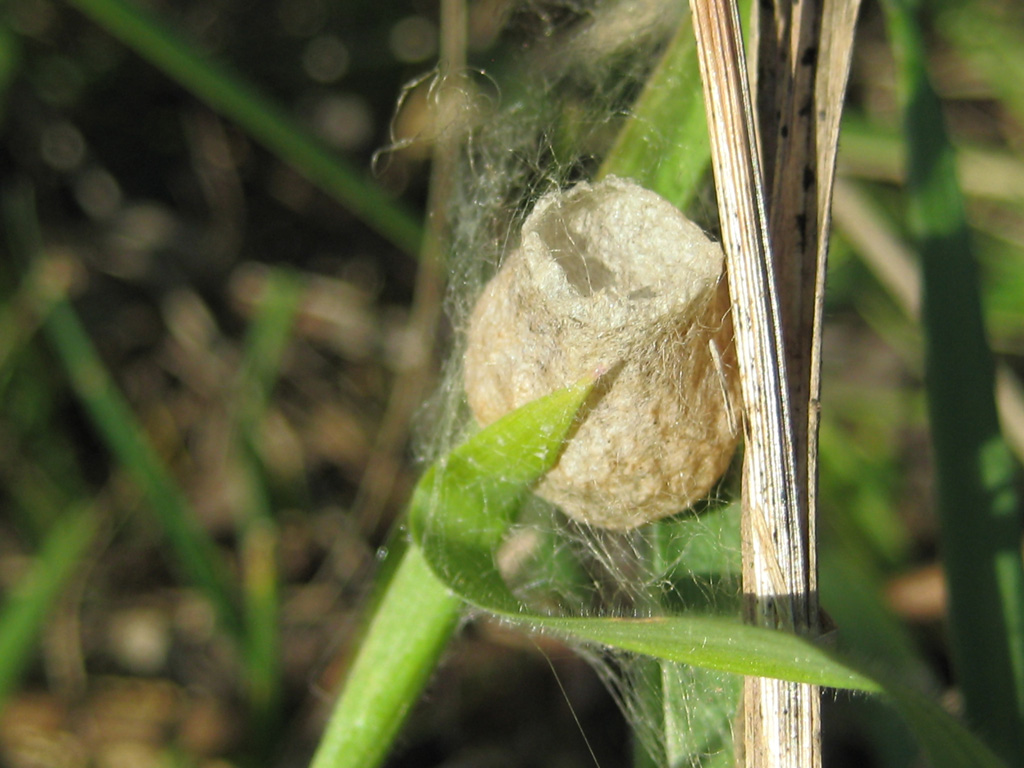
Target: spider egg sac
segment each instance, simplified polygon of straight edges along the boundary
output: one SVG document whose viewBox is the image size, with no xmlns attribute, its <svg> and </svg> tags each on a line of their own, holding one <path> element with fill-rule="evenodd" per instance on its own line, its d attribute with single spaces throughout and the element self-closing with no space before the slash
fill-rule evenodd
<svg viewBox="0 0 1024 768">
<path fill-rule="evenodd" d="M 612 177 L 593 184 L 583 184 L 542 197 L 524 223 L 518 247 L 509 254 L 474 306 L 469 327 L 464 379 L 469 404 L 477 420 L 485 426 L 513 409 L 604 368 L 609 372 L 555 467 L 540 481 L 535 491 L 577 520 L 605 528 L 626 529 L 676 513 L 706 495 L 728 466 L 739 437 L 731 407 L 740 403 L 721 248 L 666 200 L 628 180 Z"/>
</svg>

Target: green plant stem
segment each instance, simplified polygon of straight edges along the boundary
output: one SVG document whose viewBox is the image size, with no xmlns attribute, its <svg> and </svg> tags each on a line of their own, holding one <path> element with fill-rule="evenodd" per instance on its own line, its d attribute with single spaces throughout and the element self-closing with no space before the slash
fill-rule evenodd
<svg viewBox="0 0 1024 768">
<path fill-rule="evenodd" d="M 406 551 L 371 622 L 347 677 L 344 692 L 336 705 L 310 768 L 368 768 L 382 761 L 412 704 L 416 701 L 446 646 L 457 624 L 464 603 L 438 580 L 426 563 L 418 547 L 410 546 Z"/>
<path fill-rule="evenodd" d="M 43 623 L 71 577 L 76 573 L 88 548 L 94 539 L 97 528 L 95 510 L 89 507 L 66 514 L 52 526 L 32 564 L 7 597 L 0 612 L 0 711 L 2 709 L 25 667 L 27 659 L 36 647 L 36 639 Z"/>
<path fill-rule="evenodd" d="M 946 136 L 939 101 L 927 78 L 923 43 L 910 6 L 903 0 L 888 0 L 885 4 L 892 40 L 898 51 L 906 100 L 905 125 L 908 153 L 909 225 L 917 241 L 922 263 L 926 382 L 937 480 L 941 544 L 948 585 L 952 653 L 968 719 L 1010 764 L 1024 762 L 1024 575 L 1020 547 L 1022 528 L 1019 502 L 1014 486 L 1016 466 L 1000 433 L 994 395 L 994 365 L 984 332 L 977 268 L 972 253 L 961 195 L 956 180 L 953 151 Z"/>
<path fill-rule="evenodd" d="M 337 155 L 327 149 L 307 131 L 295 124 L 286 113 L 226 67 L 196 52 L 197 47 L 178 36 L 152 15 L 133 3 L 122 0 L 68 0 L 71 4 L 222 115 L 235 122 L 254 138 L 330 195 L 381 235 L 410 255 L 418 254 L 422 233 L 416 218 Z"/>
</svg>

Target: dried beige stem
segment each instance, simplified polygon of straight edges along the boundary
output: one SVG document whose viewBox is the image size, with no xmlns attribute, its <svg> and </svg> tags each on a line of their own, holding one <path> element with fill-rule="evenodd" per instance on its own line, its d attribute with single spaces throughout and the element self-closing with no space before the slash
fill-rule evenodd
<svg viewBox="0 0 1024 768">
<path fill-rule="evenodd" d="M 398 453 L 408 436 L 414 410 L 418 407 L 433 378 L 434 347 L 437 324 L 440 318 L 444 283 L 444 261 L 448 224 L 445 210 L 450 198 L 464 126 L 451 113 L 453 105 L 462 103 L 462 99 L 451 95 L 469 87 L 465 79 L 467 27 L 466 0 L 441 0 L 441 48 L 438 66 L 438 82 L 433 88 L 437 124 L 448 128 L 439 132 L 434 142 L 427 206 L 427 216 L 412 305 L 403 342 L 403 362 L 389 397 L 387 409 L 377 434 L 374 449 L 363 475 L 353 507 L 353 514 L 365 528 L 374 525 L 394 492 L 400 463 Z"/>
<path fill-rule="evenodd" d="M 725 0 L 692 0 L 703 74 L 714 165 L 733 296 L 734 321 L 746 416 L 747 455 L 744 470 L 744 587 L 749 621 L 811 634 L 818 631 L 814 523 L 821 304 L 838 116 L 846 80 L 855 6 L 847 3 L 778 2 L 771 17 L 761 18 L 760 94 L 766 173 L 772 192 L 771 220 L 767 221 L 737 13 Z M 744 693 L 744 759 L 748 766 L 814 767 L 820 765 L 820 706 L 817 687 L 749 677 Z M 822 35 L 822 14 L 827 17 L 828 35 Z M 770 242 L 779 249 L 773 261 Z M 782 301 L 775 296 L 777 279 Z"/>
<path fill-rule="evenodd" d="M 751 122 L 735 9 L 693 1 L 699 45 L 703 36 L 712 44 L 702 46 L 702 64 L 719 195 L 733 291 L 734 317 L 750 439 L 767 437 L 754 423 L 763 407 L 780 420 L 779 433 L 766 435 L 783 449 L 782 455 L 750 442 L 744 480 L 744 583 L 750 621 L 812 634 L 818 631 L 815 537 L 818 413 L 822 307 L 830 205 L 840 113 L 849 67 L 858 0 L 776 0 L 769 16 L 759 5 L 758 104 L 766 183 L 771 191 L 770 219 L 765 222 L 755 134 Z M 820 766 L 820 706 L 816 687 L 750 677 L 746 682 L 744 698 L 745 760 L 748 766 Z M 734 261 L 744 270 L 742 252 L 732 253 L 745 245 L 767 275 L 767 306 L 757 319 L 763 328 L 752 328 L 755 340 L 766 335 L 771 354 L 747 359 L 745 346 L 761 353 L 759 343 L 744 344 L 747 328 L 736 313 L 745 306 L 760 309 L 766 298 L 744 292 L 736 280 Z M 747 400 L 747 376 L 766 376 L 780 388 L 777 399 Z M 731 231 L 741 219 L 729 210 L 745 202 L 760 218 L 741 221 L 751 228 L 730 248 Z M 773 299 L 771 269 L 779 287 L 779 304 Z M 759 467 L 758 455 L 779 462 Z"/>
<path fill-rule="evenodd" d="M 723 238 L 729 272 L 735 334 L 745 412 L 744 504 L 752 545 L 764 561 L 774 561 L 744 591 L 758 598 L 756 608 L 764 622 L 792 629 L 807 627 L 806 567 L 794 457 L 790 411 L 783 354 L 779 304 L 776 293 L 758 158 L 736 10 L 725 0 L 695 0 L 692 4 L 705 92 Z M 765 533 L 778 530 L 780 538 L 766 542 Z M 788 554 L 786 563 L 777 555 L 782 549 Z"/>
</svg>

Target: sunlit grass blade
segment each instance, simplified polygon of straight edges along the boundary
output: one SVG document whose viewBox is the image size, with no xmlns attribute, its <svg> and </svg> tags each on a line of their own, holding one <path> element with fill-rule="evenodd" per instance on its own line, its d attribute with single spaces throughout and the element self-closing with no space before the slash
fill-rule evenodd
<svg viewBox="0 0 1024 768">
<path fill-rule="evenodd" d="M 616 142 L 602 164 L 598 177 L 611 174 L 630 178 L 664 197 L 678 207 L 685 208 L 699 188 L 699 183 L 709 167 L 710 153 L 692 25 L 687 14 L 634 106 L 631 117 L 617 137 Z"/>
<path fill-rule="evenodd" d="M 0 610 L 0 711 L 4 707 L 38 642 L 38 636 L 44 622 L 70 579 L 77 572 L 97 530 L 95 510 L 90 506 L 68 512 L 52 526 L 31 565 L 7 595 Z"/>
<path fill-rule="evenodd" d="M 424 549 L 427 561 L 442 579 L 471 602 L 514 614 L 520 607 L 495 567 L 495 553 L 527 490 L 553 465 L 578 411 L 592 390 L 592 379 L 555 392 L 514 411 L 490 425 L 429 468 L 420 479 L 410 501 L 409 520 L 413 540 Z"/>
<path fill-rule="evenodd" d="M 529 611 L 512 593 L 497 570 L 495 556 L 519 500 L 542 463 L 536 442 L 542 425 L 523 420 L 510 420 L 518 411 L 479 433 L 429 469 L 415 490 L 410 510 L 410 524 L 414 539 L 423 549 L 427 561 L 444 582 L 474 605 L 509 618 L 585 640 L 630 651 L 735 673 L 774 676 L 838 687 L 880 690 L 880 685 L 834 659 L 820 647 L 800 637 L 741 624 L 738 619 L 708 617 L 596 618 L 545 616 Z M 561 425 L 556 423 L 544 429 L 549 434 Z M 533 404 L 548 404 L 555 394 Z M 561 390 L 563 399 L 573 390 Z"/>
<path fill-rule="evenodd" d="M 461 615 L 463 601 L 439 581 L 423 560 L 419 549 L 413 545 L 407 549 L 397 570 L 391 579 L 348 672 L 343 692 L 335 706 L 310 768 L 371 768 L 382 762 L 410 709 L 418 699 L 446 647 Z"/>
<path fill-rule="evenodd" d="M 198 47 L 181 38 L 138 4 L 124 0 L 69 0 L 74 6 L 224 116 L 237 123 L 250 135 L 333 197 L 352 213 L 405 252 L 414 255 L 418 253 L 422 232 L 416 218 L 336 154 L 328 150 L 306 130 L 302 129 L 277 105 L 261 95 L 248 83 L 222 65 L 198 53 Z"/>
<path fill-rule="evenodd" d="M 922 39 L 910 6 L 903 0 L 887 0 L 885 6 L 892 40 L 897 51 L 906 106 L 905 127 L 908 150 L 908 222 L 921 256 L 923 286 L 922 321 L 925 334 L 926 383 L 937 479 L 941 544 L 948 585 L 952 654 L 969 721 L 1012 763 L 1024 761 L 1024 573 L 1020 547 L 1022 528 L 1020 503 L 1014 483 L 1017 467 L 1000 432 L 995 402 L 994 365 L 984 329 L 977 271 L 955 169 L 954 155 L 945 131 L 940 103 L 928 80 Z"/>
<path fill-rule="evenodd" d="M 64 368 L 73 389 L 115 458 L 140 487 L 166 534 L 174 559 L 185 574 L 205 595 L 216 611 L 224 626 L 237 641 L 242 639 L 242 625 L 233 596 L 225 561 L 211 539 L 199 524 L 187 500 L 150 443 L 137 419 L 110 377 L 69 301 L 61 298 L 51 308 L 43 327 Z M 41 246 L 33 207 L 29 194 L 11 194 L 4 199 L 4 219 L 12 251 L 31 263 L 39 258 Z"/>
</svg>

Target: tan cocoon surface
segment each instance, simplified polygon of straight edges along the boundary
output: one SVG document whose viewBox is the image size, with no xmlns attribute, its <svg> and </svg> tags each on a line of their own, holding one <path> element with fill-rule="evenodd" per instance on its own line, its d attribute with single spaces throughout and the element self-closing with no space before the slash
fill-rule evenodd
<svg viewBox="0 0 1024 768">
<path fill-rule="evenodd" d="M 738 438 L 728 407 L 740 404 L 727 312 L 728 296 L 722 279 L 722 249 L 666 200 L 626 179 L 611 178 L 542 197 L 524 224 L 519 248 L 509 255 L 478 301 L 472 314 L 465 364 L 465 385 L 470 405 L 479 423 L 487 425 L 511 410 L 601 369 L 610 369 L 607 385 L 593 404 L 553 470 L 539 484 L 536 492 L 579 520 L 607 528 L 628 528 L 681 511 L 708 492 L 727 467 Z"/>
</svg>

